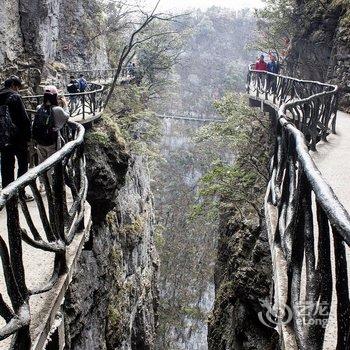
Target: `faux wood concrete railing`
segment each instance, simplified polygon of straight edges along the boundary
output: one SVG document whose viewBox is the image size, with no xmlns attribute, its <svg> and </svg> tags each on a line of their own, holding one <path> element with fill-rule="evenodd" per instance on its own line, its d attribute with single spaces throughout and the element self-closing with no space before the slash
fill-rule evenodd
<svg viewBox="0 0 350 350">
<path fill-rule="evenodd" d="M 35 295 L 50 291 L 67 272 L 67 251 L 74 239 L 76 234 L 83 231 L 84 212 L 87 192 L 87 178 L 85 174 L 85 159 L 82 146 L 85 131 L 83 126 L 70 121 L 63 131 L 60 140 L 64 144 L 62 148 L 42 163 L 31 169 L 25 174 L 0 191 L 0 214 L 6 216 L 7 227 L 1 227 L 0 244 L 0 253 L 2 264 L 1 274 L 6 282 L 6 295 L 0 295 L 0 315 L 2 319 L 0 331 L 0 341 L 12 336 L 10 349 L 17 349 L 26 350 L 31 348 L 31 337 L 30 330 L 31 314 L 29 306 L 32 299 Z M 31 287 L 27 283 L 26 275 L 34 273 L 25 267 L 31 263 L 30 259 L 43 259 L 37 262 L 47 266 L 52 265 L 52 275 L 41 285 L 40 269 L 37 272 L 40 283 L 36 284 L 34 279 L 30 279 Z M 30 190 L 36 200 L 29 206 L 24 197 L 25 190 Z M 24 243 L 28 248 L 29 256 L 23 257 Z M 45 195 L 39 190 L 41 182 L 45 189 Z"/>
<path fill-rule="evenodd" d="M 265 208 L 274 273 L 272 305 L 271 309 L 281 338 L 282 349 L 322 350 L 324 345 L 326 324 L 329 320 L 331 308 L 336 304 L 334 335 L 334 349 L 349 349 L 350 316 L 349 286 L 345 247 L 350 245 L 350 216 L 338 199 L 317 168 L 308 150 L 315 150 L 318 142 L 326 139 L 330 133 L 335 132 L 337 108 L 337 86 L 317 82 L 300 80 L 280 75 L 255 70 L 250 67 L 247 80 L 247 91 L 255 105 L 266 108 L 273 117 L 275 128 L 275 147 L 270 169 L 270 179 L 266 195 Z M 285 322 L 287 317 L 286 310 L 291 312 L 291 322 Z M 336 293 L 333 293 L 335 280 Z"/>
<path fill-rule="evenodd" d="M 63 94 L 66 98 L 68 102 L 68 107 L 70 114 L 71 118 L 75 121 L 84 124 L 92 121 L 98 119 L 101 115 L 104 107 L 104 103 L 107 93 L 106 89 L 103 85 L 95 83 L 88 83 L 87 86 L 86 91 L 81 93 L 70 93 Z M 35 95 L 33 96 L 24 96 L 23 100 L 27 110 L 33 114 L 36 110 L 37 106 L 43 104 L 43 95 Z"/>
</svg>

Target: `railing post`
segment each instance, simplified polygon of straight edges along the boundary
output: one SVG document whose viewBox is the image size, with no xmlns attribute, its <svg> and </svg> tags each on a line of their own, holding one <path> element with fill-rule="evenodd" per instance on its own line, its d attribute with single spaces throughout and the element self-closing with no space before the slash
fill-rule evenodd
<svg viewBox="0 0 350 350">
<path fill-rule="evenodd" d="M 63 197 L 65 192 L 64 189 L 64 182 L 63 165 L 62 161 L 55 165 L 54 172 L 53 185 L 54 201 L 56 220 L 56 231 L 58 235 L 62 242 L 66 241 L 64 230 L 64 199 Z M 59 275 L 59 276 L 63 274 L 67 271 L 66 256 L 65 250 L 64 252 L 56 253 L 55 256 L 55 269 Z"/>
<path fill-rule="evenodd" d="M 85 93 L 84 92 L 81 99 L 82 103 L 82 106 L 83 120 L 85 120 Z"/>
<path fill-rule="evenodd" d="M 14 338 L 13 345 L 10 350 L 30 350 L 31 348 L 31 343 L 30 330 L 29 325 L 22 327 L 15 335 Z"/>
<path fill-rule="evenodd" d="M 338 109 L 339 98 L 338 93 L 334 96 L 334 103 L 333 108 L 334 116 L 332 120 L 332 133 L 335 134 L 336 134 L 336 121 L 337 117 Z"/>
<path fill-rule="evenodd" d="M 9 200 L 7 204 L 6 203 L 7 218 L 8 236 L 10 252 L 10 259 L 13 270 L 14 276 L 21 295 L 24 301 L 28 299 L 28 292 L 25 281 L 25 274 L 23 262 L 22 249 L 22 243 L 20 222 L 19 218 L 18 203 L 18 196 L 15 196 Z M 24 195 L 24 191 L 18 195 Z"/>
<path fill-rule="evenodd" d="M 248 95 L 250 92 L 251 75 L 251 73 L 249 69 L 247 76 L 247 82 L 246 89 Z"/>
<path fill-rule="evenodd" d="M 93 92 L 92 97 L 91 96 L 92 100 L 91 104 L 92 103 L 93 114 L 95 117 L 96 113 L 96 92 Z"/>
</svg>

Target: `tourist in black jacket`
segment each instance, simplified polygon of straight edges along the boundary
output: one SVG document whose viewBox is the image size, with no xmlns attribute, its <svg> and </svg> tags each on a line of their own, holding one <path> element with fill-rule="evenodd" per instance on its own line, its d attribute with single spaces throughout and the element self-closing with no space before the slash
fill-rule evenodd
<svg viewBox="0 0 350 350">
<path fill-rule="evenodd" d="M 1 165 L 2 187 L 4 188 L 10 183 L 14 181 L 15 159 L 17 159 L 18 167 L 18 177 L 22 175 L 28 171 L 28 141 L 30 141 L 31 133 L 31 125 L 30 120 L 27 114 L 22 100 L 18 92 L 22 85 L 20 79 L 16 76 L 12 76 L 5 81 L 4 88 L 0 90 L 0 105 L 7 105 L 12 121 L 16 128 L 14 133 L 10 140 L 10 144 L 1 150 Z M 32 196 L 26 195 L 26 200 L 32 200 Z"/>
</svg>

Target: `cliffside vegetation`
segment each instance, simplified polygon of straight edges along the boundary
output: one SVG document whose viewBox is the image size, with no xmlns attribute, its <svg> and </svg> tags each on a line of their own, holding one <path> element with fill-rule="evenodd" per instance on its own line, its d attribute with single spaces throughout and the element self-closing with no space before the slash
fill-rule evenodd
<svg viewBox="0 0 350 350">
<path fill-rule="evenodd" d="M 250 216 L 255 216 L 260 214 L 262 202 L 259 193 L 266 185 L 268 179 L 269 147 L 269 119 L 262 116 L 260 112 L 248 107 L 247 99 L 239 95 L 230 93 L 214 104 L 218 112 L 224 119 L 223 123 L 215 123 L 203 128 L 197 135 L 197 142 L 213 145 L 210 149 L 211 161 L 210 170 L 201 178 L 199 194 L 206 199 L 196 206 L 197 211 L 209 213 L 214 209 L 219 214 L 222 209 L 235 212 L 239 220 L 249 220 Z"/>
<path fill-rule="evenodd" d="M 350 109 L 350 19 L 349 0 L 265 0 L 266 7 L 256 12 L 256 17 L 248 10 L 232 11 L 216 7 L 185 14 L 160 13 L 156 7 L 148 12 L 128 1 L 120 0 L 20 0 L 6 3 L 0 14 L 0 77 L 13 73 L 20 74 L 31 91 L 40 91 L 40 79 L 61 83 L 67 69 L 118 68 L 103 117 L 87 134 L 85 145 L 89 183 L 88 199 L 93 213 L 92 237 L 86 245 L 65 301 L 67 349 L 203 350 L 254 349 L 276 349 L 277 334 L 260 323 L 256 315 L 262 310 L 259 300 L 270 296 L 271 264 L 262 208 L 267 183 L 273 131 L 267 116 L 248 107 L 247 99 L 238 93 L 244 91 L 247 66 L 254 61 L 258 52 L 277 52 L 285 73 L 306 78 L 334 82 L 341 86 L 341 108 Z M 219 118 L 223 121 L 203 126 L 203 122 L 161 121 L 156 114 Z M 135 61 L 136 69 L 130 83 L 119 84 L 125 65 Z"/>
</svg>

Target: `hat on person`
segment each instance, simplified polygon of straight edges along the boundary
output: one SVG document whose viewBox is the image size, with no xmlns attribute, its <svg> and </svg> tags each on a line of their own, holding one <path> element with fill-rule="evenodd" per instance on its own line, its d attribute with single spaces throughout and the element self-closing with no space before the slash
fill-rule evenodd
<svg viewBox="0 0 350 350">
<path fill-rule="evenodd" d="M 48 86 L 47 85 L 44 89 L 44 93 L 46 94 L 57 95 L 58 93 L 58 91 L 56 87 L 52 85 Z"/>
<path fill-rule="evenodd" d="M 16 75 L 12 75 L 4 82 L 4 86 L 7 88 L 11 87 L 14 83 L 15 86 L 22 87 L 22 83 L 21 79 L 17 76 Z"/>
</svg>

